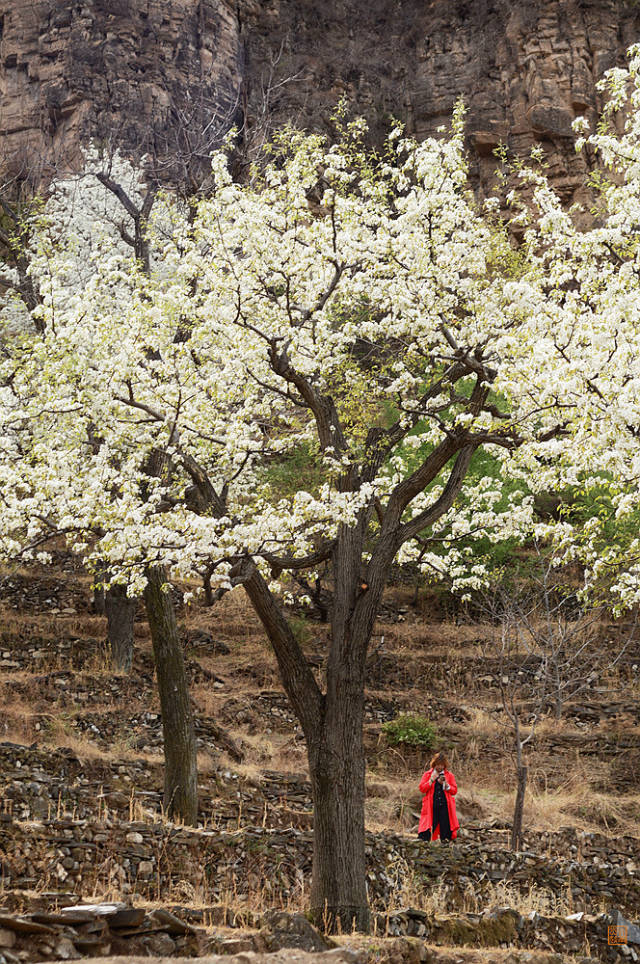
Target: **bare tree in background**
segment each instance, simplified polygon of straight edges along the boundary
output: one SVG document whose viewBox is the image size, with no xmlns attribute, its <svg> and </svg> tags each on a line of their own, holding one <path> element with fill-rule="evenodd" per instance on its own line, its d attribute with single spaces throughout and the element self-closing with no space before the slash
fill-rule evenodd
<svg viewBox="0 0 640 964">
<path fill-rule="evenodd" d="M 287 86 L 301 80 L 304 72 L 300 71 L 294 74 L 282 74 L 282 66 L 285 50 L 290 41 L 288 37 L 282 40 L 278 50 L 269 52 L 258 84 L 250 91 L 242 90 L 242 127 L 240 131 L 241 139 L 239 150 L 241 165 L 247 168 L 263 155 L 263 149 L 273 131 L 273 110 L 280 96 Z M 293 124 L 297 122 L 290 115 L 288 121 Z"/>
<path fill-rule="evenodd" d="M 509 604 L 516 624 L 521 648 L 533 665 L 537 664 L 533 676 L 536 688 L 545 700 L 545 708 L 551 707 L 556 720 L 561 720 L 565 705 L 589 690 L 604 669 L 614 669 L 621 661 L 635 637 L 635 618 L 624 639 L 614 646 L 605 646 L 603 637 L 608 613 L 603 605 L 589 606 L 575 590 L 568 591 L 559 581 L 555 570 L 547 563 L 527 598 L 521 594 L 511 596 Z"/>
<path fill-rule="evenodd" d="M 30 239 L 30 217 L 35 210 L 37 186 L 43 168 L 34 160 L 33 168 L 23 159 L 20 167 L 16 170 L 4 172 L 0 186 L 0 254 L 5 264 L 16 268 L 17 280 L 0 273 L 0 288 L 16 290 L 28 310 L 33 311 L 40 302 L 40 293 L 29 271 L 30 265 L 29 251 Z"/>
<path fill-rule="evenodd" d="M 523 658 L 519 646 L 518 622 L 509 598 L 499 594 L 488 601 L 487 608 L 497 624 L 481 642 L 482 654 L 487 663 L 488 672 L 499 691 L 503 722 L 509 727 L 516 774 L 516 795 L 510 844 L 512 850 L 520 850 L 522 845 L 522 825 L 528 770 L 524 752 L 527 745 L 533 739 L 536 725 L 546 704 L 546 695 L 539 691 L 534 694 L 533 706 L 523 707 L 523 697 L 531 695 L 531 684 L 535 677 L 535 670 L 527 658 Z"/>
<path fill-rule="evenodd" d="M 236 80 L 216 78 L 214 62 L 207 70 L 192 74 L 181 86 L 172 86 L 163 91 L 164 102 L 147 124 L 131 123 L 131 109 L 115 113 L 106 109 L 97 122 L 96 132 L 106 158 L 119 150 L 141 164 L 148 184 L 165 187 L 188 199 L 207 193 L 211 183 L 210 155 L 222 147 L 232 130 L 236 173 L 242 179 L 258 159 L 273 130 L 272 111 L 283 89 L 301 79 L 302 71 L 292 75 L 283 75 L 284 53 L 287 41 L 283 40 L 278 49 L 265 56 L 265 66 L 251 88 L 247 86 L 245 63 L 239 63 Z M 142 117 L 149 110 L 142 102 L 139 106 Z"/>
<path fill-rule="evenodd" d="M 540 577 L 531 578 L 524 589 L 497 589 L 485 601 L 484 607 L 492 619 L 495 628 L 481 644 L 482 654 L 488 660 L 489 673 L 498 689 L 505 722 L 511 733 L 516 775 L 516 792 L 510 845 L 513 850 L 521 849 L 524 805 L 528 774 L 526 747 L 534 738 L 537 722 L 550 711 L 559 722 L 568 703 L 589 689 L 604 669 L 617 667 L 635 637 L 635 619 L 623 640 L 612 649 L 603 644 L 603 628 L 607 614 L 604 606 L 590 607 L 575 590 L 567 588 L 550 562 L 544 560 Z"/>
</svg>

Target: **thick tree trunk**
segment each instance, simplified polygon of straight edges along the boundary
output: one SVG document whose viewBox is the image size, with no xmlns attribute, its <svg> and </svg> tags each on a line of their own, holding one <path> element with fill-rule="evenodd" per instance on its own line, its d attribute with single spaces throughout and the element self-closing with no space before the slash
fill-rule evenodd
<svg viewBox="0 0 640 964">
<path fill-rule="evenodd" d="M 309 740 L 309 758 L 314 804 L 314 836 L 311 911 L 316 922 L 326 930 L 349 932 L 353 929 L 368 932 L 370 921 L 366 885 L 365 829 L 364 820 L 365 780 L 365 759 L 362 734 L 364 695 L 358 680 L 345 675 L 336 687 L 336 699 L 327 698 L 324 726 L 319 734 Z"/>
<path fill-rule="evenodd" d="M 363 740 L 365 669 L 367 648 L 378 606 L 378 594 L 361 576 L 363 530 L 343 526 L 333 554 L 334 594 L 332 614 L 332 635 L 327 664 L 327 688 L 325 698 L 323 728 L 317 739 L 312 733 L 308 739 L 311 776 L 314 798 L 314 847 L 311 909 L 315 918 L 330 929 L 369 931 L 370 918 L 366 888 L 365 826 L 364 815 L 365 791 L 365 760 Z"/>
<path fill-rule="evenodd" d="M 259 573 L 249 566 L 250 574 L 244 581 L 245 588 L 274 648 L 284 686 L 304 731 L 307 745 L 314 802 L 314 845 L 311 904 L 316 921 L 328 930 L 369 930 L 369 915 L 366 888 L 364 817 L 365 765 L 362 730 L 364 709 L 364 666 L 366 656 L 346 631 L 344 618 L 334 629 L 328 664 L 327 694 L 323 696 L 282 612 Z"/>
<path fill-rule="evenodd" d="M 519 850 L 522 848 L 522 829 L 524 802 L 527 780 L 528 766 L 521 764 L 517 768 L 517 788 L 513 820 L 511 839 L 511 850 Z"/>
<path fill-rule="evenodd" d="M 132 665 L 134 645 L 134 623 L 137 601 L 127 596 L 126 587 L 121 585 L 114 585 L 105 592 L 105 610 L 107 618 L 107 634 L 110 650 L 112 667 L 117 670 L 129 673 Z"/>
<path fill-rule="evenodd" d="M 366 522 L 365 518 L 358 527 L 341 526 L 332 557 L 333 584 L 332 633 L 327 663 L 327 694 L 322 694 L 282 612 L 259 573 L 248 564 L 248 575 L 243 578 L 245 588 L 274 648 L 285 689 L 305 733 L 314 802 L 314 842 L 311 899 L 311 911 L 318 924 L 329 930 L 368 931 L 370 923 L 366 884 L 365 824 L 365 760 L 363 738 L 365 670 L 367 650 L 392 555 L 383 558 L 367 578 L 362 577 L 362 551 Z"/>
<path fill-rule="evenodd" d="M 162 567 L 152 567 L 147 571 L 148 584 L 143 594 L 151 633 L 163 722 L 165 767 L 164 800 L 165 813 L 171 818 L 193 826 L 197 826 L 197 772 L 195 732 L 191 709 L 188 685 L 173 603 L 170 594 L 161 590 L 166 578 Z"/>
</svg>

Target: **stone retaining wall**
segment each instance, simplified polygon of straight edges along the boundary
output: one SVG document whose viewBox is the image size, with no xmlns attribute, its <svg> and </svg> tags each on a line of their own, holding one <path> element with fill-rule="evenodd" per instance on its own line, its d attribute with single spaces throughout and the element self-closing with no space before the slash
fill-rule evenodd
<svg viewBox="0 0 640 964">
<path fill-rule="evenodd" d="M 375 921 L 377 933 L 438 945 L 484 947 L 519 947 L 551 950 L 573 955 L 590 953 L 589 961 L 618 962 L 626 959 L 640 961 L 640 929 L 616 913 L 593 916 L 578 913 L 568 917 L 546 916 L 535 913 L 524 916 L 510 907 L 491 907 L 481 914 L 441 915 L 429 915 L 421 911 L 409 908 L 392 915 L 379 914 Z M 625 941 L 617 945 L 610 942 L 613 926 L 616 934 Z"/>
<path fill-rule="evenodd" d="M 35 889 L 72 894 L 136 894 L 150 899 L 199 901 L 213 905 L 222 902 L 240 904 L 304 902 L 310 879 L 313 835 L 309 831 L 253 828 L 235 833 L 178 828 L 162 824 L 59 820 L 19 823 L 4 814 L 0 823 L 0 877 L 5 890 Z M 424 844 L 413 837 L 369 834 L 367 844 L 369 892 L 372 905 L 385 909 L 391 906 L 411 873 L 426 890 L 440 881 L 448 892 L 448 909 L 464 906 L 471 892 L 477 900 L 492 892 L 492 885 L 504 880 L 525 895 L 533 886 L 551 896 L 564 897 L 572 909 L 593 912 L 616 906 L 633 918 L 640 915 L 640 878 L 631 855 L 625 851 L 602 856 L 570 854 L 564 857 L 492 849 L 490 842 L 461 842 L 448 847 Z"/>
</svg>

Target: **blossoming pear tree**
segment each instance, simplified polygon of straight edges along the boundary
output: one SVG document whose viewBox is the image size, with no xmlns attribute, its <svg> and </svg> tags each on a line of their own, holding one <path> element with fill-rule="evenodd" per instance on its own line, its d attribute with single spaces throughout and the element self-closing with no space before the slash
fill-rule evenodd
<svg viewBox="0 0 640 964">
<path fill-rule="evenodd" d="M 532 500 L 498 471 L 487 471 L 487 456 L 498 466 L 520 448 L 519 473 L 542 473 L 550 456 L 574 467 L 586 389 L 577 378 L 583 342 L 566 357 L 548 348 L 557 334 L 558 312 L 544 302 L 546 263 L 539 258 L 516 267 L 506 232 L 492 212 L 478 207 L 467 185 L 462 108 L 455 110 L 451 135 L 418 143 L 395 129 L 379 154 L 366 148 L 362 122 L 344 123 L 336 144 L 291 130 L 283 131 L 247 184 L 234 183 L 224 151 L 212 156 L 213 192 L 187 209 L 169 196 L 158 197 L 142 234 L 146 256 L 136 258 L 105 233 L 77 284 L 74 238 L 56 232 L 55 195 L 38 228 L 42 301 L 37 314 L 42 335 L 14 346 L 9 384 L 29 488 L 89 564 L 105 565 L 137 591 L 149 592 L 150 574 L 165 573 L 167 580 L 190 580 L 206 570 L 221 590 L 243 585 L 275 652 L 283 684 L 306 737 L 315 812 L 311 910 L 331 926 L 368 928 L 364 811 L 365 765 L 363 742 L 366 656 L 376 616 L 394 562 L 414 561 L 428 572 L 448 576 L 459 588 L 478 586 L 485 574 L 482 560 L 460 550 L 461 541 L 482 534 L 496 541 L 524 534 L 532 524 Z M 287 619 L 286 599 L 292 573 L 312 573 L 328 566 L 332 594 L 325 688 L 321 688 Z M 291 485 L 281 486 L 282 468 L 293 460 L 303 468 Z"/>
<path fill-rule="evenodd" d="M 143 232 L 155 199 L 155 188 L 144 184 L 140 172 L 118 155 L 105 158 L 91 150 L 82 173 L 53 183 L 44 212 L 34 203 L 32 217 L 24 219 L 20 239 L 23 245 L 17 267 L 11 250 L 2 278 L 8 290 L 2 306 L 0 375 L 2 431 L 0 466 L 3 513 L 0 528 L 0 558 L 49 560 L 45 544 L 56 535 L 66 535 L 75 549 L 93 544 L 102 532 L 87 513 L 79 518 L 77 512 L 91 467 L 86 454 L 96 454 L 103 444 L 94 424 L 80 423 L 74 440 L 73 419 L 82 406 L 73 395 L 79 383 L 73 380 L 56 393 L 46 381 L 46 321 L 55 331 L 55 312 L 67 317 L 85 288 L 100 270 L 95 265 L 133 259 L 148 271 L 148 250 Z M 165 782 L 164 805 L 166 816 L 197 824 L 197 786 L 196 741 L 181 643 L 171 596 L 161 590 L 167 579 L 158 567 L 149 567 L 143 596 L 151 633 L 164 729 Z M 127 570 L 111 569 L 105 595 L 108 637 L 114 668 L 129 671 L 133 654 L 133 623 L 137 600 L 127 596 Z M 105 563 L 94 557 L 91 564 L 97 580 L 106 580 Z M 115 298 L 126 297 L 127 285 L 108 279 Z M 38 377 L 30 385 L 28 371 L 38 371 Z"/>
<path fill-rule="evenodd" d="M 129 246 L 144 265 L 147 255 L 142 227 L 149 218 L 156 193 L 155 182 L 147 184 L 139 171 L 117 153 L 109 154 L 91 148 L 86 151 L 84 169 L 78 174 L 61 175 L 51 186 L 51 196 L 47 205 L 46 222 L 50 238 L 65 237 L 70 267 L 76 289 L 80 289 L 85 278 L 91 273 L 96 254 L 106 237 L 122 252 Z M 42 245 L 43 237 L 37 230 L 42 203 L 39 198 L 29 197 L 23 184 L 21 191 L 12 179 L 0 188 L 0 204 L 9 230 L 0 232 L 0 246 L 5 264 L 0 283 L 12 293 L 4 302 L 3 329 L 18 332 L 31 325 L 40 326 L 39 306 L 47 285 L 47 247 Z M 95 592 L 107 617 L 107 636 L 111 664 L 115 670 L 129 672 L 132 664 L 134 624 L 136 600 L 127 596 L 126 585 L 115 582 L 105 591 Z"/>
</svg>

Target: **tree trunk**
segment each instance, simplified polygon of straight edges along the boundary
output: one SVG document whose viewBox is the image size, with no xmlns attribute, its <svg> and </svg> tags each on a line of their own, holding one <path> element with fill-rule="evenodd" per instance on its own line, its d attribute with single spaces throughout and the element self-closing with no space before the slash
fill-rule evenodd
<svg viewBox="0 0 640 964">
<path fill-rule="evenodd" d="M 364 710 L 364 670 L 366 658 L 366 619 L 351 620 L 353 609 L 345 601 L 343 593 L 337 593 L 339 620 L 334 619 L 327 673 L 327 694 L 323 695 L 282 611 L 256 568 L 247 563 L 247 574 L 243 576 L 244 587 L 266 631 L 275 653 L 285 689 L 304 731 L 307 746 L 314 803 L 314 842 L 311 897 L 312 912 L 317 922 L 328 930 L 368 930 L 370 917 L 367 900 L 364 821 L 365 765 L 362 730 Z M 352 633 L 353 624 L 359 626 L 357 639 Z"/>
<path fill-rule="evenodd" d="M 318 736 L 310 734 L 308 738 L 310 770 L 314 799 L 314 844 L 311 910 L 314 917 L 328 929 L 369 931 L 370 918 L 366 887 L 365 824 L 364 815 L 366 767 L 363 740 L 365 670 L 367 649 L 378 606 L 378 593 L 361 577 L 361 565 L 363 533 L 356 528 L 342 527 L 332 559 L 334 578 L 334 593 L 331 622 L 332 634 L 327 663 L 327 688 L 325 697 L 323 726 Z"/>
<path fill-rule="evenodd" d="M 560 678 L 560 661 L 563 655 L 559 653 L 555 662 L 554 671 L 555 706 L 555 717 L 557 721 L 561 721 L 563 699 L 562 686 Z"/>
<path fill-rule="evenodd" d="M 196 740 L 187 679 L 172 598 L 162 587 L 166 580 L 162 567 L 152 567 L 147 572 L 148 584 L 143 594 L 151 633 L 163 724 L 165 769 L 164 794 L 164 812 L 172 819 L 193 826 L 197 826 L 197 779 Z"/>
<path fill-rule="evenodd" d="M 210 573 L 205 573 L 203 580 L 203 584 L 205 599 L 205 605 L 208 607 L 212 607 L 214 604 L 213 590 L 212 590 Z"/>
<path fill-rule="evenodd" d="M 107 634 L 110 651 L 112 668 L 129 674 L 132 665 L 134 645 L 134 621 L 137 605 L 137 600 L 127 597 L 126 586 L 115 584 L 104 595 L 107 620 Z"/>
<path fill-rule="evenodd" d="M 364 706 L 363 688 L 352 675 L 345 673 L 339 681 L 334 681 L 335 698 L 328 692 L 323 729 L 308 741 L 309 760 L 314 804 L 314 838 L 311 898 L 311 911 L 316 922 L 328 931 L 368 931 L 370 922 L 366 885 L 365 829 L 364 818 L 365 782 L 365 760 L 362 731 Z"/>
<path fill-rule="evenodd" d="M 511 850 L 519 850 L 522 848 L 522 829 L 524 802 L 528 768 L 526 765 L 519 764 L 517 768 L 517 789 L 513 820 L 511 839 Z"/>
</svg>

